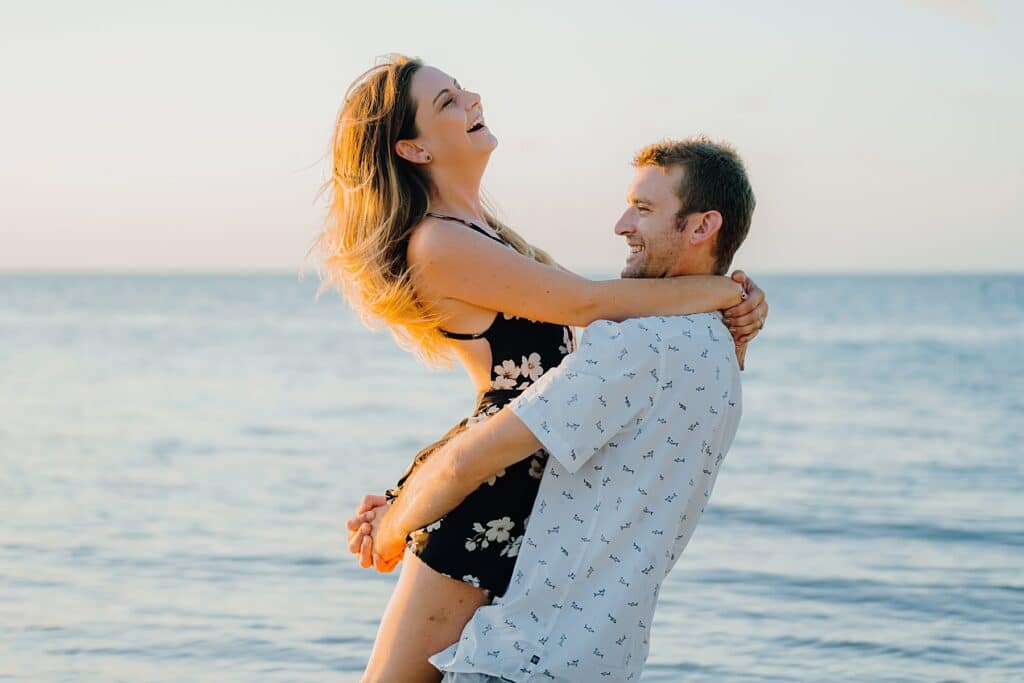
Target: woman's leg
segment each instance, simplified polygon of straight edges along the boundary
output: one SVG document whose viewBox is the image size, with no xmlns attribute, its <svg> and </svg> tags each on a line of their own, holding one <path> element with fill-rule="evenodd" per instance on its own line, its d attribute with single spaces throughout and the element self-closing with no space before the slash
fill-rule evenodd
<svg viewBox="0 0 1024 683">
<path fill-rule="evenodd" d="M 438 683 L 442 675 L 427 661 L 429 657 L 459 640 L 463 628 L 478 607 L 489 603 L 482 590 L 461 581 L 449 578 L 431 569 L 412 553 L 407 551 L 404 557 L 399 579 L 383 616 L 367 668 L 361 683 Z"/>
</svg>

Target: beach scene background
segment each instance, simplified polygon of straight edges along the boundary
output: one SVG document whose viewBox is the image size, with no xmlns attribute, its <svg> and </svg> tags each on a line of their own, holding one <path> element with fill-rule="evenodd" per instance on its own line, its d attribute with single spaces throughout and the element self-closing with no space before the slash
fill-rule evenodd
<svg viewBox="0 0 1024 683">
<path fill-rule="evenodd" d="M 347 84 L 389 51 L 419 56 L 482 95 L 487 124 L 500 140 L 483 182 L 501 217 L 567 267 L 596 278 L 616 277 L 627 250 L 611 229 L 623 209 L 633 153 L 654 140 L 702 133 L 731 142 L 743 157 L 758 199 L 752 232 L 734 260 L 766 290 L 772 313 L 746 355 L 743 420 L 701 524 L 662 590 L 643 682 L 1019 681 L 1024 673 L 1024 362 L 1024 191 L 1024 5 L 1006 0 L 871 0 L 859 3 L 521 2 L 512 10 L 475 2 L 180 2 L 0 3 L 0 335 L 0 682 L 358 681 L 396 576 L 361 570 L 346 550 L 344 522 L 363 494 L 390 487 L 415 453 L 472 410 L 475 393 L 459 369 L 430 369 L 397 347 L 386 330 L 369 331 L 334 291 L 316 298 L 319 276 L 307 253 L 324 217 L 320 185 L 331 176 L 329 139 Z"/>
</svg>

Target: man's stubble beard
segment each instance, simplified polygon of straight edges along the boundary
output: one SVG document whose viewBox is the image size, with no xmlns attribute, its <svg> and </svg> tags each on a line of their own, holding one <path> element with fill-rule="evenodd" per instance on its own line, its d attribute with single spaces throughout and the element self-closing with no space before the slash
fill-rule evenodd
<svg viewBox="0 0 1024 683">
<path fill-rule="evenodd" d="M 642 265 L 636 268 L 627 265 L 620 271 L 620 279 L 654 279 L 667 277 L 667 270 L 660 275 L 652 273 L 649 267 Z"/>
</svg>

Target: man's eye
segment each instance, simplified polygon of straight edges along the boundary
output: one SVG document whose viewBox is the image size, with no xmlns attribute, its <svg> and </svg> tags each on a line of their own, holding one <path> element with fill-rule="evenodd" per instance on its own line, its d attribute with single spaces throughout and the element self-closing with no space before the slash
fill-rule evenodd
<svg viewBox="0 0 1024 683">
<path fill-rule="evenodd" d="M 641 214 L 645 214 L 650 213 L 650 210 L 644 207 L 638 207 L 638 212 Z"/>
<path fill-rule="evenodd" d="M 454 99 L 450 98 L 443 103 L 442 108 L 442 109 L 448 106 L 454 102 Z"/>
</svg>

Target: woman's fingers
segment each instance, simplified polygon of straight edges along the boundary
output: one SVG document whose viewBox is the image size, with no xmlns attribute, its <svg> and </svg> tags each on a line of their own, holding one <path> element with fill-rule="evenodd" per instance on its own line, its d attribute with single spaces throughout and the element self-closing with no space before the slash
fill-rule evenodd
<svg viewBox="0 0 1024 683">
<path fill-rule="evenodd" d="M 739 283 L 743 285 L 745 289 L 749 289 L 752 280 L 746 275 L 744 271 L 740 270 L 735 270 L 730 276 L 730 278 Z"/>
<path fill-rule="evenodd" d="M 762 328 L 768 313 L 768 304 L 763 302 L 748 314 L 738 316 L 725 321 L 735 339 L 737 330 L 742 335 L 754 334 Z"/>
<path fill-rule="evenodd" d="M 727 321 L 739 317 L 749 314 L 759 307 L 765 300 L 763 291 L 758 288 L 748 291 L 748 296 L 746 300 L 725 310 L 723 314 Z"/>
<path fill-rule="evenodd" d="M 749 314 L 756 309 L 758 304 L 749 297 L 746 301 L 724 310 L 723 312 L 723 316 L 727 322 L 738 317 Z"/>
<path fill-rule="evenodd" d="M 756 310 L 750 313 L 731 320 L 727 321 L 727 325 L 731 330 L 737 328 L 753 327 L 759 329 L 762 318 L 759 311 Z"/>
<path fill-rule="evenodd" d="M 749 342 L 749 340 L 755 338 L 759 331 L 759 328 L 755 325 L 753 326 L 747 326 L 736 328 L 730 331 L 736 344 L 740 344 Z"/>
</svg>

